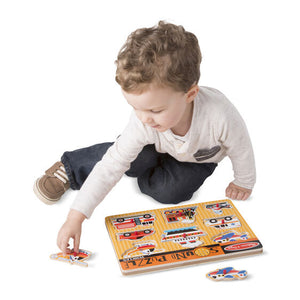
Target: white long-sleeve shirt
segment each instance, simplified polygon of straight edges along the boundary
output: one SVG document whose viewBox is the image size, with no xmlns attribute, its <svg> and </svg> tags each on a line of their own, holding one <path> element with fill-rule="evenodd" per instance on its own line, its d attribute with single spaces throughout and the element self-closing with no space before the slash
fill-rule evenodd
<svg viewBox="0 0 300 300">
<path fill-rule="evenodd" d="M 157 151 L 163 153 L 167 153 L 172 156 L 178 161 L 200 163 L 219 163 L 224 157 L 228 156 L 232 162 L 234 174 L 234 183 L 239 186 L 250 189 L 252 189 L 255 183 L 256 176 L 254 156 L 250 139 L 245 123 L 236 109 L 222 93 L 215 89 L 201 86 L 199 92 L 194 101 L 193 114 L 191 125 L 189 130 L 183 139 L 179 139 L 169 130 L 163 132 L 159 132 L 153 128 L 142 123 L 133 112 L 127 126 L 121 135 L 108 150 L 101 160 L 95 166 L 78 193 L 71 207 L 71 208 L 79 211 L 89 218 L 96 207 L 105 197 L 113 187 L 130 167 L 131 162 L 134 161 L 145 145 L 150 144 L 154 144 Z"/>
</svg>

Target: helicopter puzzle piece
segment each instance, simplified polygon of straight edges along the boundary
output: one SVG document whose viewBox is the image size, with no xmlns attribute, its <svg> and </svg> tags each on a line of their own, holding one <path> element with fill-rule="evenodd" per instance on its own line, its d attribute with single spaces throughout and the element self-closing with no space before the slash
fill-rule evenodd
<svg viewBox="0 0 300 300">
<path fill-rule="evenodd" d="M 218 269 L 214 271 L 207 273 L 206 276 L 208 278 L 215 281 L 228 280 L 245 279 L 247 276 L 248 275 L 246 270 L 239 271 L 234 269 L 233 267 L 225 267 L 227 268 Z"/>
<path fill-rule="evenodd" d="M 70 254 L 64 255 L 62 252 L 50 255 L 50 259 L 69 263 L 73 265 L 74 264 L 85 267 L 88 267 L 88 265 L 85 261 L 91 256 L 91 252 L 89 251 L 80 249 L 78 253 L 72 252 Z"/>
</svg>

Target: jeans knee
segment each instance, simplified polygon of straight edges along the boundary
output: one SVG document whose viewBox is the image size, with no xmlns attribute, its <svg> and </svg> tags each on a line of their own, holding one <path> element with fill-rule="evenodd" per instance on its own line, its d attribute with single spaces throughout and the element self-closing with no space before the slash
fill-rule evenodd
<svg viewBox="0 0 300 300">
<path fill-rule="evenodd" d="M 164 204 L 177 204 L 181 202 L 186 201 L 191 199 L 193 195 L 193 192 L 189 191 L 185 191 L 181 189 L 174 187 L 157 186 L 145 184 L 145 181 L 141 181 L 138 177 L 138 184 L 141 191 L 143 193 L 149 196 L 150 196 L 157 201 Z"/>
<path fill-rule="evenodd" d="M 192 198 L 193 194 L 194 193 L 179 193 L 175 191 L 170 191 L 169 189 L 169 191 L 158 193 L 160 194 L 155 195 L 154 199 L 161 203 L 166 204 L 178 204 L 184 201 L 190 200 Z"/>
</svg>

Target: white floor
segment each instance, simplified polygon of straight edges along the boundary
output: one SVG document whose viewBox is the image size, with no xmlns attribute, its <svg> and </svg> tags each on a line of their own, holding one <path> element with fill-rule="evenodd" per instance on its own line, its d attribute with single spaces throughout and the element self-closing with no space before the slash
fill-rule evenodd
<svg viewBox="0 0 300 300">
<path fill-rule="evenodd" d="M 241 296 L 245 299 L 294 295 L 298 289 L 296 281 L 299 266 L 298 243 L 299 221 L 299 161 L 298 157 L 299 121 L 299 45 L 297 41 L 299 22 L 295 1 L 252 1 L 247 3 L 238 1 L 151 1 L 146 8 L 141 9 L 141 1 L 110 1 L 108 5 L 95 1 L 3 1 L 0 5 L 0 46 L 1 152 L 0 159 L 2 192 L 0 225 L 1 257 L 1 299 L 84 299 L 98 299 L 109 293 L 113 299 L 151 298 L 159 291 L 161 297 L 176 299 L 198 297 L 234 297 Z M 221 262 L 216 262 L 135 276 L 122 276 L 103 220 L 108 215 L 165 207 L 138 192 L 135 180 L 124 177 L 97 209 L 91 219 L 84 223 L 81 243 L 81 247 L 94 253 L 87 269 L 50 260 L 49 255 L 58 251 L 56 244 L 56 235 L 65 218 L 76 192 L 70 191 L 58 205 L 47 206 L 36 199 L 32 191 L 33 181 L 59 158 L 62 152 L 104 141 L 111 141 L 121 133 L 131 111 L 114 80 L 114 61 L 118 51 L 129 33 L 137 27 L 152 26 L 162 18 L 183 26 L 198 36 L 203 55 L 201 85 L 213 86 L 224 92 L 240 111 L 247 124 L 253 142 L 257 166 L 257 184 L 250 201 L 234 203 L 263 244 L 264 254 Z M 224 190 L 232 178 L 231 162 L 226 158 L 189 203 L 196 203 L 224 198 Z M 248 270 L 249 278 L 243 281 L 216 283 L 204 278 L 208 271 L 227 266 Z"/>
</svg>

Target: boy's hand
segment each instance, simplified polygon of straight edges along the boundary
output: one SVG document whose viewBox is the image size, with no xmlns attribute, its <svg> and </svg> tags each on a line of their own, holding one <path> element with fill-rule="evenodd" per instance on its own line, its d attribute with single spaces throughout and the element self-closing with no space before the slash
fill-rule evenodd
<svg viewBox="0 0 300 300">
<path fill-rule="evenodd" d="M 250 189 L 248 189 L 238 186 L 231 182 L 226 189 L 226 197 L 230 198 L 234 200 L 247 200 L 253 191 Z"/>
<path fill-rule="evenodd" d="M 86 217 L 81 213 L 78 211 L 74 210 L 70 210 L 70 212 L 66 221 L 61 228 L 58 234 L 57 240 L 57 244 L 63 253 L 65 255 L 72 252 L 68 247 L 69 247 L 69 241 L 71 237 L 74 241 L 74 247 L 73 251 L 75 252 L 79 252 L 79 248 L 81 233 L 81 227 L 82 223 Z"/>
</svg>

